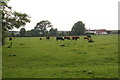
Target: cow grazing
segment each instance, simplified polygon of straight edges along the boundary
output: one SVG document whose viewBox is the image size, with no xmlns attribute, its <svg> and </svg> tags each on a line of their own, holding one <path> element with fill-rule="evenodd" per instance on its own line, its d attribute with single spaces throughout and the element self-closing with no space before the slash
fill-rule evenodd
<svg viewBox="0 0 120 80">
<path fill-rule="evenodd" d="M 83 38 L 88 40 L 90 38 L 86 36 Z"/>
<path fill-rule="evenodd" d="M 38 38 L 41 40 L 42 40 L 42 38 Z"/>
<path fill-rule="evenodd" d="M 8 47 L 9 48 L 13 47 L 12 46 L 12 37 L 9 38 L 10 44 Z"/>
<path fill-rule="evenodd" d="M 10 45 L 6 48 L 11 48 L 11 45 Z"/>
<path fill-rule="evenodd" d="M 73 35 L 72 40 L 76 40 L 80 38 L 76 36 L 74 36 Z"/>
<path fill-rule="evenodd" d="M 89 38 L 88 41 L 89 43 L 93 43 L 93 39 L 91 38 Z"/>
<path fill-rule="evenodd" d="M 10 36 L 9 41 L 12 41 L 12 38 Z"/>
<path fill-rule="evenodd" d="M 91 36 L 89 35 L 86 36 L 89 38 L 91 38 Z"/>
<path fill-rule="evenodd" d="M 59 40 L 64 41 L 64 38 L 62 37 L 56 37 L 56 40 Z"/>
<path fill-rule="evenodd" d="M 48 37 L 47 35 L 46 39 L 50 39 L 49 35 Z"/>
<path fill-rule="evenodd" d="M 71 40 L 70 37 L 64 37 L 64 39 Z"/>
<path fill-rule="evenodd" d="M 63 47 L 66 45 L 63 44 L 59 46 Z"/>
</svg>

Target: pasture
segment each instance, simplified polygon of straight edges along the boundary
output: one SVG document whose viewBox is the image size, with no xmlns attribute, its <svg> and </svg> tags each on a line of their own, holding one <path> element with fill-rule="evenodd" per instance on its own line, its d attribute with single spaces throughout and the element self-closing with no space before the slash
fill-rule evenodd
<svg viewBox="0 0 120 80">
<path fill-rule="evenodd" d="M 0 47 L 0 80 L 2 77 L 2 47 Z"/>
<path fill-rule="evenodd" d="M 6 45 L 4 45 L 2 49 L 3 51 L 2 55 L 3 61 L 3 72 L 2 74 L 3 78 L 117 78 L 118 76 L 118 35 L 93 35 L 92 38 L 93 36 L 94 43 L 88 43 L 88 41 L 83 39 L 83 36 L 81 36 L 77 41 L 69 40 L 61 41 L 57 41 L 56 42 L 55 37 L 51 37 L 51 39 L 50 40 L 46 40 L 45 37 L 42 37 L 42 40 L 39 40 L 40 37 L 19 37 L 13 38 L 13 46 L 12 48 L 8 48 L 6 47 L 10 44 L 9 43 L 8 39 L 6 39 Z M 64 45 L 65 46 L 60 46 L 60 45 Z"/>
</svg>

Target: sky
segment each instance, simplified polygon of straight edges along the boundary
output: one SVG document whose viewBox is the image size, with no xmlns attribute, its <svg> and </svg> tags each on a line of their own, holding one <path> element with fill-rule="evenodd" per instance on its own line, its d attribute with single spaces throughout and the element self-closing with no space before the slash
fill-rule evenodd
<svg viewBox="0 0 120 80">
<path fill-rule="evenodd" d="M 59 29 L 57 30 L 70 31 L 72 27 L 76 22 L 81 21 L 85 24 L 85 28 L 88 29 L 102 29 L 113 30 L 117 30 L 118 28 L 118 4 L 119 0 L 10 0 L 9 5 L 12 6 L 13 10 L 15 10 L 15 11 L 28 14 L 30 17 L 31 15 L 31 22 L 26 24 L 25 29 L 28 30 L 34 29 L 35 25 L 39 22 L 43 20 L 49 20 L 53 26 L 53 27 Z M 13 29 L 16 30 L 20 30 L 18 29 Z"/>
</svg>

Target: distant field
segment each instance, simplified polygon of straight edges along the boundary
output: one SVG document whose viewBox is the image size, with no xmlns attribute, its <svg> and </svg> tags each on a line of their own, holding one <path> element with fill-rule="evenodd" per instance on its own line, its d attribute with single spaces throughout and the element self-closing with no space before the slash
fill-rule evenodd
<svg viewBox="0 0 120 80">
<path fill-rule="evenodd" d="M 43 40 L 39 40 L 39 37 L 18 37 L 13 39 L 13 47 L 11 48 L 7 48 L 7 47 L 9 44 L 9 42 L 7 38 L 7 43 L 4 47 L 3 45 L 3 55 L 2 53 L 3 59 L 3 78 L 117 78 L 118 76 L 118 35 L 93 35 L 92 38 L 93 36 L 94 43 L 88 43 L 87 40 L 84 40 L 82 35 L 81 38 L 79 40 L 75 41 L 70 40 L 60 41 L 56 41 L 54 36 L 50 40 L 46 40 L 44 36 Z M 59 46 L 62 44 L 66 45 L 63 47 Z"/>
</svg>

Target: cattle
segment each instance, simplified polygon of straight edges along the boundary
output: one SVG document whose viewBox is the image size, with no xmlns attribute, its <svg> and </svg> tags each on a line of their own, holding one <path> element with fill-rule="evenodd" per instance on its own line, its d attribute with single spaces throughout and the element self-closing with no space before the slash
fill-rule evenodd
<svg viewBox="0 0 120 80">
<path fill-rule="evenodd" d="M 56 40 L 59 40 L 64 41 L 64 38 L 62 37 L 56 37 Z"/>
<path fill-rule="evenodd" d="M 91 36 L 89 35 L 86 36 L 89 38 L 91 38 Z"/>
<path fill-rule="evenodd" d="M 10 45 L 6 48 L 11 48 L 11 45 Z"/>
<path fill-rule="evenodd" d="M 42 38 L 38 38 L 41 40 L 42 40 Z"/>
<path fill-rule="evenodd" d="M 76 36 L 74 36 L 73 35 L 72 40 L 76 40 L 80 38 Z"/>
<path fill-rule="evenodd" d="M 89 43 L 93 43 L 93 39 L 91 38 L 89 38 L 88 41 Z"/>
<path fill-rule="evenodd" d="M 10 44 L 8 47 L 9 48 L 13 47 L 12 46 L 12 37 L 9 38 Z"/>
<path fill-rule="evenodd" d="M 63 47 L 66 45 L 63 44 L 59 46 Z"/>
<path fill-rule="evenodd" d="M 9 41 L 12 41 L 12 38 L 10 36 Z"/>
<path fill-rule="evenodd" d="M 86 36 L 83 38 L 88 40 L 90 38 Z"/>
<path fill-rule="evenodd" d="M 49 35 L 48 37 L 47 35 L 46 39 L 50 39 Z"/>
<path fill-rule="evenodd" d="M 70 37 L 64 37 L 64 39 L 71 40 Z"/>
</svg>

